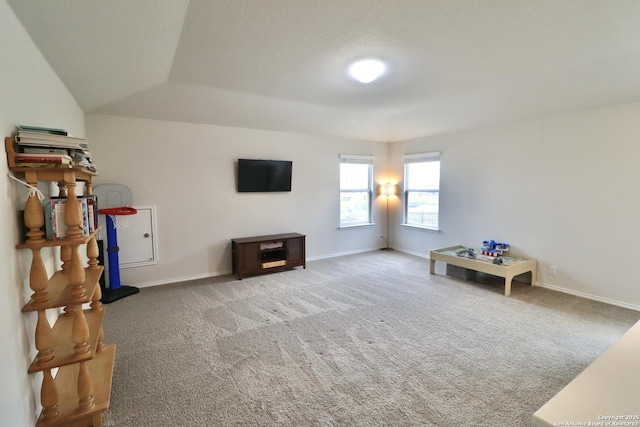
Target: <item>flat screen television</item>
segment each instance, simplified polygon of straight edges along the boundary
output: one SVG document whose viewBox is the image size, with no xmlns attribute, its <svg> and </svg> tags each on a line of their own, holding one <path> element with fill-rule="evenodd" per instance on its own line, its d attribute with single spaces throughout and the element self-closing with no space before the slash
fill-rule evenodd
<svg viewBox="0 0 640 427">
<path fill-rule="evenodd" d="M 238 159 L 237 188 L 238 192 L 287 192 L 291 191 L 292 172 L 292 161 L 276 160 L 268 160 Z"/>
</svg>

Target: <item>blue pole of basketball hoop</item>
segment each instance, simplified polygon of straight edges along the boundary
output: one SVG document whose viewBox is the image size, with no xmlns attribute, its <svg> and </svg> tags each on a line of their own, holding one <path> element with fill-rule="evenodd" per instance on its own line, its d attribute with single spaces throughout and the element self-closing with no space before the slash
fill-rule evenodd
<svg viewBox="0 0 640 427">
<path fill-rule="evenodd" d="M 109 265 L 109 288 L 104 290 L 101 300 L 105 304 L 110 303 L 125 297 L 139 292 L 138 288 L 130 286 L 122 286 L 120 282 L 119 255 L 118 256 L 119 248 L 117 238 L 117 232 L 114 221 L 111 214 L 98 211 L 106 215 L 107 246 L 107 250 Z M 129 208 L 127 214 L 136 213 L 133 208 Z"/>
<path fill-rule="evenodd" d="M 111 215 L 106 215 L 107 241 L 107 250 L 109 265 L 109 290 L 115 290 L 121 288 L 119 264 L 119 256 L 118 251 L 119 251 L 116 228 Z"/>
</svg>

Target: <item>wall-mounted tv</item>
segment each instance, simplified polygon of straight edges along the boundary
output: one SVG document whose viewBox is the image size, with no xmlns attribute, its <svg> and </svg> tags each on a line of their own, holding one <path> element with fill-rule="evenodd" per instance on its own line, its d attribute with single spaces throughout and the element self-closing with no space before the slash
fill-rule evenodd
<svg viewBox="0 0 640 427">
<path fill-rule="evenodd" d="M 237 188 L 237 192 L 287 192 L 291 191 L 292 172 L 292 161 L 276 160 L 238 159 Z"/>
</svg>

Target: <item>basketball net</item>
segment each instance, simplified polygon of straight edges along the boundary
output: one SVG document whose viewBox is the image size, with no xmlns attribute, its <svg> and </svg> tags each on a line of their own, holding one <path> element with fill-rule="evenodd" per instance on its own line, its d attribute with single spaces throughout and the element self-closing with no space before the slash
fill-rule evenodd
<svg viewBox="0 0 640 427">
<path fill-rule="evenodd" d="M 127 217 L 126 216 L 122 216 L 109 214 L 108 216 L 110 217 L 116 230 L 125 229 L 130 227 L 130 223 Z"/>
<path fill-rule="evenodd" d="M 137 210 L 131 207 L 126 206 L 124 207 L 108 208 L 99 210 L 99 213 L 107 215 L 112 221 L 115 230 L 130 228 L 130 222 L 126 216 L 132 215 L 137 213 Z"/>
</svg>

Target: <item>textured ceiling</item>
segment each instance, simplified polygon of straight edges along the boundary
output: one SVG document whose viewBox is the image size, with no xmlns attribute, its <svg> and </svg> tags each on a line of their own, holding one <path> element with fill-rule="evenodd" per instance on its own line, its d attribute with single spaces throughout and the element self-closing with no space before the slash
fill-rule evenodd
<svg viewBox="0 0 640 427">
<path fill-rule="evenodd" d="M 522 118 L 640 100 L 640 2 L 636 0 L 284 0 L 7 0 L 39 48 L 85 111 L 135 117 L 328 135 L 378 141 L 395 141 L 501 123 Z M 388 71 L 381 79 L 366 86 L 351 79 L 345 71 L 352 61 L 374 56 L 388 63 Z"/>
</svg>

